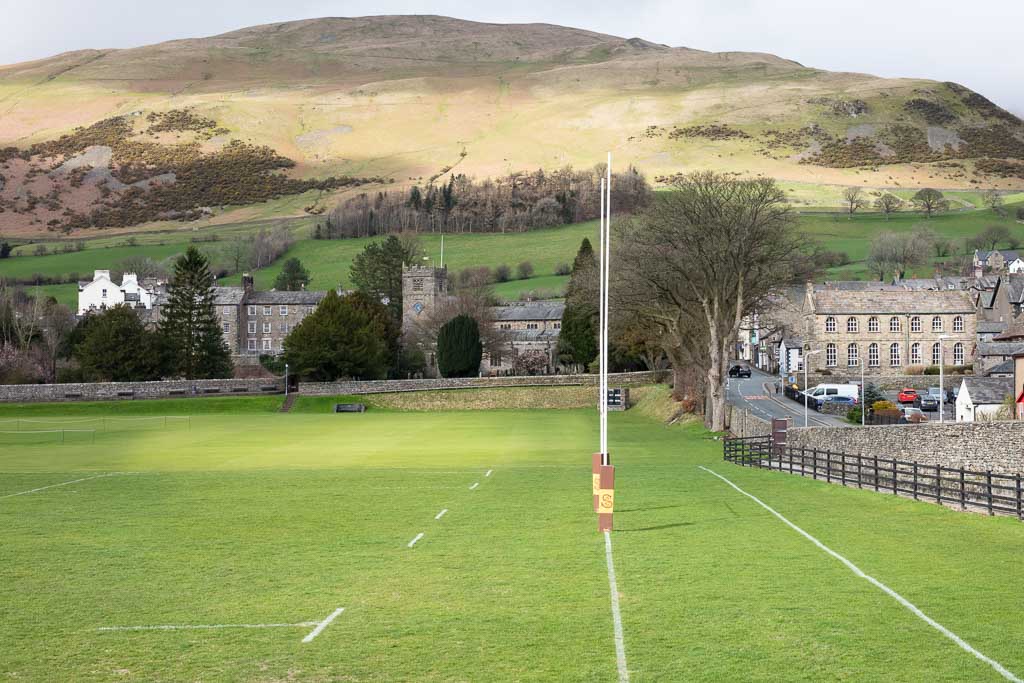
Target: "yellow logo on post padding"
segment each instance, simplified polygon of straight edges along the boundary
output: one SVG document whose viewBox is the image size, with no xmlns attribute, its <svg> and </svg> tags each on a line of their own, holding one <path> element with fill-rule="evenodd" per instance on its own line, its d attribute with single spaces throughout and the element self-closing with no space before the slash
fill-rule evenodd
<svg viewBox="0 0 1024 683">
<path fill-rule="evenodd" d="M 613 512 L 614 504 L 614 489 L 601 489 L 598 493 L 598 514 L 609 514 Z"/>
<path fill-rule="evenodd" d="M 600 490 L 600 475 L 595 472 L 592 476 L 592 490 L 594 495 L 598 494 Z"/>
</svg>

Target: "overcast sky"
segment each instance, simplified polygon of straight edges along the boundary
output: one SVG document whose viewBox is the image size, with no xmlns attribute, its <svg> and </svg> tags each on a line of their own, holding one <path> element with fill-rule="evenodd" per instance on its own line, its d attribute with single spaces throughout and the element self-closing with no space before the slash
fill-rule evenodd
<svg viewBox="0 0 1024 683">
<path fill-rule="evenodd" d="M 0 63 L 23 61 L 75 49 L 139 46 L 176 38 L 207 36 L 252 25 L 305 18 L 375 14 L 439 14 L 480 21 L 507 22 L 545 22 L 588 29 L 625 37 L 640 37 L 660 43 L 715 51 L 736 50 L 769 52 L 807 65 L 827 69 L 959 81 L 1024 117 L 1024 0 L 869 0 L 838 2 L 834 0 L 629 0 L 581 2 L 577 0 L 453 1 L 380 0 L 355 2 L 347 0 L 183 0 L 147 3 L 136 0 L 48 0 L 41 2 L 0 1 L 5 40 L 0 41 Z"/>
</svg>

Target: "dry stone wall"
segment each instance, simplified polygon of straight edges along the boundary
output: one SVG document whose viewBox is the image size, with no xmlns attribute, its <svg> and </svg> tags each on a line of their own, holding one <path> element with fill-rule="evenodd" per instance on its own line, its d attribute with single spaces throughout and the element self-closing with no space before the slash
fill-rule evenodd
<svg viewBox="0 0 1024 683">
<path fill-rule="evenodd" d="M 47 384 L 0 385 L 0 402 L 15 402 L 22 403 L 45 402 L 156 399 L 234 395 L 252 395 L 282 393 L 284 389 L 283 380 L 278 378 L 268 379 L 253 379 L 181 380 L 142 382 Z"/>
<path fill-rule="evenodd" d="M 729 405 L 729 431 L 733 436 L 742 438 L 760 436 L 767 436 L 771 434 L 771 424 L 767 421 L 761 418 L 756 417 L 748 410 Z"/>
<path fill-rule="evenodd" d="M 541 386 L 598 386 L 598 375 L 557 375 L 455 378 L 363 381 L 304 382 L 299 385 L 299 394 L 317 396 L 349 395 L 478 388 Z M 632 373 L 614 373 L 609 375 L 609 387 L 639 386 L 665 382 L 668 377 L 668 372 L 636 372 Z"/>
</svg>

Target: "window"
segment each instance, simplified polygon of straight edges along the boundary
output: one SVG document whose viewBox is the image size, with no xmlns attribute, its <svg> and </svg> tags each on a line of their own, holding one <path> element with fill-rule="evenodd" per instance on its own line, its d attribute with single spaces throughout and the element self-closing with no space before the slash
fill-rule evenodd
<svg viewBox="0 0 1024 683">
<path fill-rule="evenodd" d="M 858 345 L 854 343 L 849 343 L 847 349 L 847 361 L 848 367 L 859 366 L 859 360 Z"/>
<path fill-rule="evenodd" d="M 837 345 L 834 343 L 829 343 L 826 347 L 826 367 L 835 367 L 837 364 Z"/>
<path fill-rule="evenodd" d="M 964 332 L 964 322 L 963 317 L 958 315 L 953 318 L 953 332 Z"/>
<path fill-rule="evenodd" d="M 890 345 L 890 366 L 900 366 L 902 361 L 901 356 L 900 343 L 894 343 Z"/>
<path fill-rule="evenodd" d="M 849 317 L 847 321 L 847 333 L 854 333 L 858 332 L 859 327 L 857 318 L 853 317 Z"/>
<path fill-rule="evenodd" d="M 314 310 L 314 306 L 310 305 L 307 305 L 305 311 L 306 309 L 306 314 L 312 314 Z"/>
<path fill-rule="evenodd" d="M 918 365 L 922 364 L 921 344 L 916 342 L 911 345 L 910 365 Z"/>
<path fill-rule="evenodd" d="M 873 316 L 868 319 L 868 332 L 879 332 L 879 319 Z"/>
<path fill-rule="evenodd" d="M 268 322 L 264 322 L 262 326 L 262 330 L 263 334 L 270 334 L 272 331 L 272 323 Z"/>
<path fill-rule="evenodd" d="M 553 322 L 553 329 L 560 329 L 561 325 L 560 321 L 555 321 L 557 322 Z"/>
<path fill-rule="evenodd" d="M 413 286 L 412 288 L 414 292 L 422 292 L 424 288 L 424 282 L 422 278 L 413 278 Z"/>
<path fill-rule="evenodd" d="M 829 333 L 835 333 L 837 328 L 836 318 L 830 316 L 826 318 L 825 325 L 825 331 Z"/>
<path fill-rule="evenodd" d="M 272 306 L 268 305 L 264 305 L 263 308 L 263 315 L 266 316 L 271 316 L 273 310 Z"/>
<path fill-rule="evenodd" d="M 527 327 L 528 330 L 534 330 L 538 329 L 538 324 L 536 323 L 528 323 L 526 327 Z"/>
<path fill-rule="evenodd" d="M 879 346 L 876 342 L 869 345 L 868 352 L 868 365 L 871 367 L 880 367 L 880 361 Z"/>
<path fill-rule="evenodd" d="M 942 361 L 942 351 L 941 344 L 937 342 L 932 345 L 932 359 L 931 363 L 936 366 L 940 365 Z"/>
<path fill-rule="evenodd" d="M 504 323 L 500 324 L 500 329 L 506 330 L 510 330 L 511 328 L 511 324 L 509 323 Z"/>
<path fill-rule="evenodd" d="M 889 322 L 890 332 L 901 332 L 901 323 L 898 317 L 892 316 Z"/>
<path fill-rule="evenodd" d="M 960 366 L 964 365 L 964 344 L 958 341 L 954 346 L 953 355 L 954 365 Z"/>
<path fill-rule="evenodd" d="M 250 334 L 255 334 L 257 330 L 256 331 L 256 327 L 257 323 L 254 321 L 249 321 L 247 325 L 249 335 Z"/>
<path fill-rule="evenodd" d="M 280 332 L 286 334 L 289 332 L 289 324 L 284 322 L 280 323 L 279 328 Z"/>
<path fill-rule="evenodd" d="M 492 353 L 489 358 L 489 365 L 492 367 L 497 367 L 501 365 L 501 356 L 497 353 Z"/>
<path fill-rule="evenodd" d="M 230 323 L 226 322 L 225 321 L 222 325 L 223 333 L 227 335 L 230 331 Z"/>
<path fill-rule="evenodd" d="M 921 320 L 919 316 L 913 316 L 910 321 L 910 326 L 911 332 L 921 332 L 922 330 Z"/>
<path fill-rule="evenodd" d="M 287 316 L 288 314 L 288 306 L 286 305 L 283 305 L 279 306 L 279 315 L 282 316 Z"/>
<path fill-rule="evenodd" d="M 254 305 L 249 305 L 248 308 L 248 315 L 251 316 L 255 316 L 257 313 L 257 307 Z"/>
<path fill-rule="evenodd" d="M 101 296 L 102 298 L 106 298 L 107 296 L 107 289 L 102 289 L 101 292 Z"/>
<path fill-rule="evenodd" d="M 257 340 L 253 338 L 249 338 L 248 341 L 248 350 L 253 351 L 257 350 Z"/>
<path fill-rule="evenodd" d="M 934 316 L 932 320 L 932 332 L 941 332 L 943 329 L 942 317 L 938 316 Z"/>
<path fill-rule="evenodd" d="M 262 341 L 262 346 L 263 350 L 268 350 L 266 351 L 272 350 L 272 340 L 269 338 L 264 338 Z"/>
</svg>

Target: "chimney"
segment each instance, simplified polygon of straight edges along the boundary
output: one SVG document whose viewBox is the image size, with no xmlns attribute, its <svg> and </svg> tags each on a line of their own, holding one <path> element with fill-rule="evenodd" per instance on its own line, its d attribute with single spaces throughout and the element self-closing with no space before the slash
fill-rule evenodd
<svg viewBox="0 0 1024 683">
<path fill-rule="evenodd" d="M 110 270 L 94 270 L 94 281 L 98 280 L 102 278 L 110 279 Z"/>
<path fill-rule="evenodd" d="M 242 277 L 242 283 L 243 289 L 245 294 L 248 295 L 252 294 L 254 290 L 254 280 L 252 275 L 248 273 L 244 273 Z"/>
</svg>

